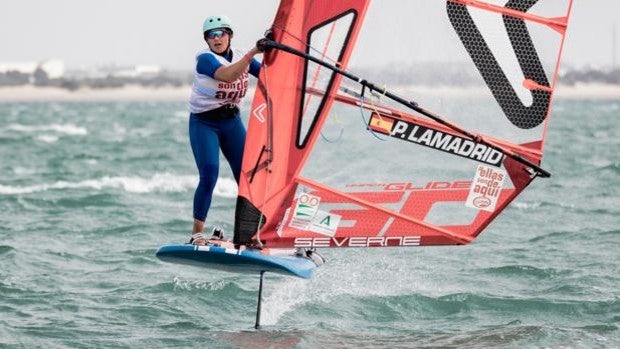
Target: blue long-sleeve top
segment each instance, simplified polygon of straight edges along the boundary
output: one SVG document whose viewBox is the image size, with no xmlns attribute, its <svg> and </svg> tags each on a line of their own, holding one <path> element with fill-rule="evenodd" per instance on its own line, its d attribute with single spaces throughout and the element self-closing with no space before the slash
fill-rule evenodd
<svg viewBox="0 0 620 349">
<path fill-rule="evenodd" d="M 215 57 L 213 54 L 204 53 L 198 56 L 196 69 L 198 73 L 208 76 L 215 79 L 214 75 L 217 69 L 219 69 L 222 65 Z M 255 77 L 258 77 L 260 69 L 260 62 L 253 58 L 249 66 L 249 73 Z M 231 62 L 233 58 L 232 50 L 229 50 L 227 54 L 221 56 L 225 58 L 227 61 Z"/>
</svg>

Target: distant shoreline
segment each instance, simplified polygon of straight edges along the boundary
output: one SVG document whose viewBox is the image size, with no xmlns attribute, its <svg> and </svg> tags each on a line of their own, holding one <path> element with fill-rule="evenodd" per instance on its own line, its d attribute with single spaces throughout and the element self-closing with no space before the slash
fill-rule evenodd
<svg viewBox="0 0 620 349">
<path fill-rule="evenodd" d="M 0 103 L 19 102 L 94 102 L 117 101 L 176 101 L 183 102 L 188 100 L 191 90 L 191 86 L 152 88 L 135 85 L 118 88 L 95 89 L 85 88 L 72 91 L 56 87 L 37 87 L 29 85 L 16 87 L 0 87 Z M 589 99 L 593 100 L 610 99 L 620 99 L 620 85 L 592 84 L 577 84 L 572 86 L 564 85 L 559 85 L 554 96 L 558 99 Z M 482 88 L 407 86 L 391 86 L 395 92 L 414 91 L 419 95 L 432 95 L 460 97 L 475 96 L 487 92 Z"/>
<path fill-rule="evenodd" d="M 104 88 L 100 89 L 84 88 L 78 89 L 73 91 L 57 87 L 37 87 L 29 85 L 28 86 L 10 87 L 0 87 L 0 102 L 94 102 L 117 101 L 188 101 L 191 90 L 191 86 L 172 87 L 152 88 L 135 85 L 127 86 L 120 88 Z"/>
</svg>

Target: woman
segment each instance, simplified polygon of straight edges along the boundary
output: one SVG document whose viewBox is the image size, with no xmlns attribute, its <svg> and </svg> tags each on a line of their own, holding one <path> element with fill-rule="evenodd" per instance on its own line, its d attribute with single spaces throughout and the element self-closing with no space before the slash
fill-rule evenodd
<svg viewBox="0 0 620 349">
<path fill-rule="evenodd" d="M 231 168 L 238 184 L 246 135 L 246 131 L 239 114 L 239 106 L 247 91 L 249 74 L 258 78 L 260 63 L 252 57 L 261 51 L 255 47 L 246 53 L 231 47 L 233 29 L 230 19 L 225 16 L 210 16 L 203 23 L 203 35 L 209 49 L 197 53 L 193 87 L 189 105 L 190 109 L 189 132 L 191 147 L 199 173 L 200 179 L 194 195 L 193 210 L 194 223 L 190 244 L 203 245 L 208 242 L 203 233 L 206 217 L 211 204 L 212 194 L 218 177 L 219 167 L 219 150 L 221 149 Z M 220 229 L 215 228 L 211 239 L 222 239 L 223 235 Z"/>
</svg>

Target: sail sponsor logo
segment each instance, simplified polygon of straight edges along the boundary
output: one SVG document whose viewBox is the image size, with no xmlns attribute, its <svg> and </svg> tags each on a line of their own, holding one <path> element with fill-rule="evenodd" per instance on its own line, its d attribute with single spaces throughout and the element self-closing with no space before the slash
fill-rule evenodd
<svg viewBox="0 0 620 349">
<path fill-rule="evenodd" d="M 342 216 L 319 210 L 320 197 L 304 193 L 299 195 L 289 226 L 297 229 L 309 231 L 328 236 L 334 236 Z"/>
<path fill-rule="evenodd" d="M 319 210 L 315 215 L 308 230 L 317 233 L 328 236 L 334 236 L 340 222 L 341 216 L 324 211 Z"/>
<path fill-rule="evenodd" d="M 304 247 L 308 248 L 313 247 L 366 247 L 411 246 L 420 246 L 420 236 L 377 236 L 375 237 L 303 237 L 295 238 L 295 247 Z"/>
<path fill-rule="evenodd" d="M 379 183 L 372 183 L 350 184 L 345 185 L 348 188 L 378 188 L 387 191 L 413 191 L 436 190 L 460 190 L 465 189 L 469 190 L 472 183 L 472 181 L 431 181 L 424 184 L 418 184 L 411 182 L 401 182 Z"/>
<path fill-rule="evenodd" d="M 438 150 L 494 166 L 500 166 L 504 157 L 503 153 L 484 144 L 479 143 L 454 135 L 423 126 L 415 123 L 392 119 L 388 117 L 373 113 L 369 124 L 372 130 L 388 135 L 392 137 Z"/>
<path fill-rule="evenodd" d="M 470 189 L 465 205 L 474 208 L 491 212 L 494 212 L 505 179 L 507 174 L 504 170 L 481 165 L 479 165 L 476 171 L 475 177 Z"/>
<path fill-rule="evenodd" d="M 313 219 L 315 215 L 318 210 L 320 199 L 320 197 L 304 193 L 298 197 L 291 221 L 289 226 L 299 229 L 307 230 Z"/>
<path fill-rule="evenodd" d="M 413 183 L 410 182 L 404 183 L 397 182 L 385 184 L 383 189 L 386 191 L 396 191 L 425 190 L 458 189 L 467 189 L 471 186 L 471 181 L 456 181 L 452 182 L 444 181 L 435 181 L 429 182 L 423 186 L 417 186 Z"/>
</svg>

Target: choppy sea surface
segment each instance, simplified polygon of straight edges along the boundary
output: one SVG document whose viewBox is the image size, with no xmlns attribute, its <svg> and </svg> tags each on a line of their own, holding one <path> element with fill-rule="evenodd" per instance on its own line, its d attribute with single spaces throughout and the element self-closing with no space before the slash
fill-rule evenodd
<svg viewBox="0 0 620 349">
<path fill-rule="evenodd" d="M 556 100 L 542 163 L 554 176 L 536 180 L 472 245 L 455 247 L 324 250 L 328 263 L 317 270 L 312 280 L 266 275 L 261 330 L 253 330 L 258 278 L 160 262 L 153 254 L 159 245 L 187 241 L 191 227 L 191 203 L 197 176 L 187 138 L 186 103 L 0 103 L 0 348 L 342 348 L 620 348 L 620 98 L 616 100 Z M 236 186 L 226 165 L 222 167 L 209 222 L 232 231 Z"/>
</svg>

